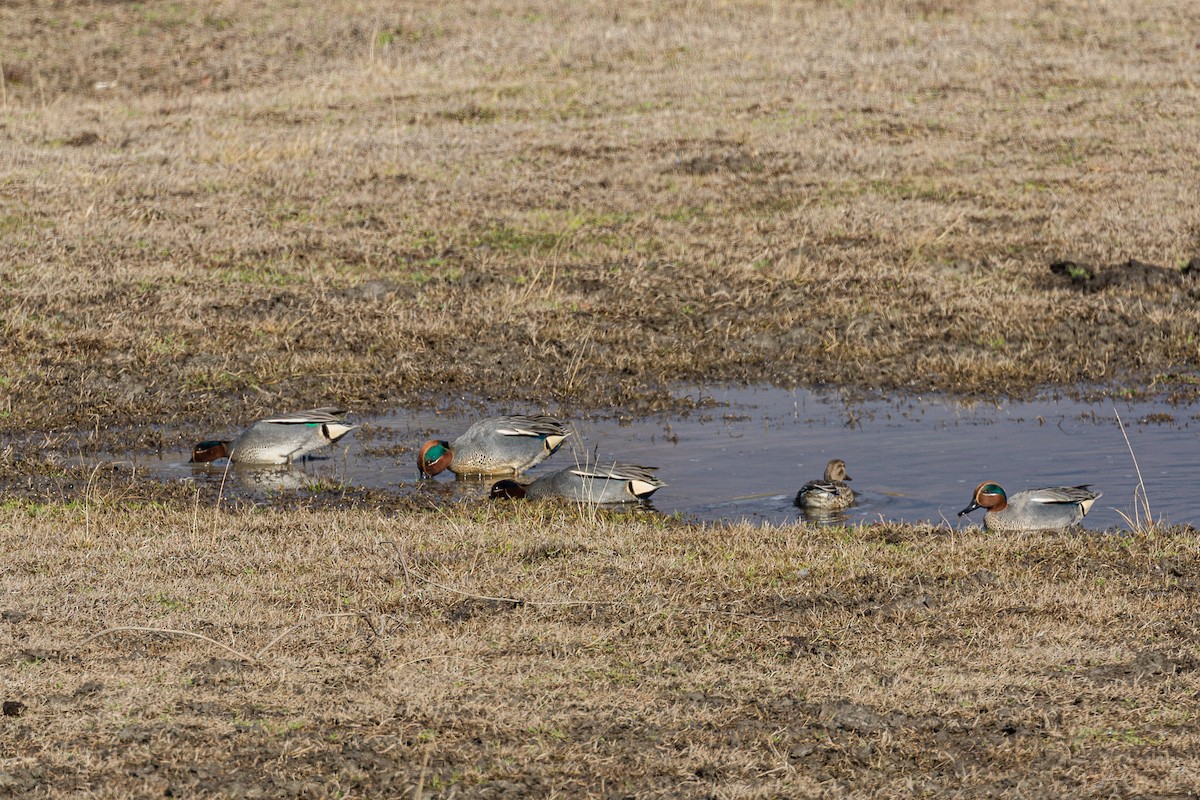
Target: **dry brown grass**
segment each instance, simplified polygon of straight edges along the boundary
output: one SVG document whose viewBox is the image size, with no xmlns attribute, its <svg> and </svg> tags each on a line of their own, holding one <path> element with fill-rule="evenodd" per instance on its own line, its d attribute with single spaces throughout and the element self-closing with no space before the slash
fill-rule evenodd
<svg viewBox="0 0 1200 800">
<path fill-rule="evenodd" d="M 797 796 L 1181 796 L 1194 789 L 1200 771 L 1195 597 L 1200 551 L 1191 532 L 1160 530 L 1134 536 L 1034 534 L 1002 537 L 935 529 L 700 528 L 652 518 L 586 515 L 572 509 L 482 507 L 456 515 L 124 509 L 99 498 L 84 509 L 28 506 L 0 510 L 0 552 L 4 552 L 0 666 L 4 701 L 24 704 L 0 726 L 0 794 L 76 795 L 411 796 L 418 783 L 432 797 Z M 246 655 L 244 659 L 202 638 L 111 629 L 125 626 L 192 632 Z"/>
<path fill-rule="evenodd" d="M 90 429 L 98 446 L 117 451 L 158 445 L 155 422 L 195 423 L 339 401 L 359 410 L 471 392 L 510 401 L 655 408 L 673 381 L 751 380 L 996 393 L 1086 380 L 1167 389 L 1193 386 L 1200 352 L 1196 277 L 1176 270 L 1198 254 L 1195 110 L 1200 7 L 1190 0 L 1085 2 L 762 3 L 324 2 L 320 16 L 281 2 L 27 2 L 0 5 L 0 429 L 37 433 L 0 446 L 0 475 L 31 500 L 0 507 L 0 700 L 0 795 L 460 796 L 1165 796 L 1192 793 L 1200 778 L 1196 719 L 1197 541 L 1193 531 L 999 537 L 917 528 L 723 530 L 570 510 L 463 508 L 447 512 L 221 511 L 173 486 L 146 505 L 117 478 L 71 472 L 38 457 L 41 445 Z M 1078 286 L 1046 269 L 1061 256 L 1106 266 L 1142 258 L 1163 270 L 1114 269 Z"/>
<path fill-rule="evenodd" d="M 983 3 L 439 3 L 327 2 L 320 20 L 275 0 L 197 5 L 152 0 L 142 3 L 8 3 L 0 11 L 3 80 L 0 338 L 0 416 L 9 429 L 218 414 L 337 401 L 362 409 L 469 390 L 536 403 L 561 398 L 597 405 L 653 406 L 671 381 L 725 379 L 996 392 L 1083 381 L 1189 386 L 1200 358 L 1196 281 L 1175 271 L 1198 253 L 1195 111 L 1200 8 L 1192 2 L 1057 3 L 1034 11 L 1014 0 Z M 1130 279 L 1087 294 L 1046 269 L 1064 254 L 1106 266 L 1137 257 L 1167 269 L 1152 286 Z"/>
</svg>

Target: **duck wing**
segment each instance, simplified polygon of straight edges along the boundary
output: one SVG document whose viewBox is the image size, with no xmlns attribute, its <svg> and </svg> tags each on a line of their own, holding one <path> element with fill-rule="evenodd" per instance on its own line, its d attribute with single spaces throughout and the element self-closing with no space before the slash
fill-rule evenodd
<svg viewBox="0 0 1200 800">
<path fill-rule="evenodd" d="M 823 480 L 812 480 L 803 485 L 797 495 L 806 495 L 811 493 L 825 495 L 831 497 L 836 497 L 839 493 L 839 483 L 834 481 L 821 479 Z"/>
<path fill-rule="evenodd" d="M 313 409 L 281 414 L 261 420 L 259 421 L 276 424 L 313 424 L 336 423 L 341 422 L 343 417 L 348 413 L 345 409 L 334 407 L 324 407 Z"/>
<path fill-rule="evenodd" d="M 507 436 L 527 436 L 531 437 L 566 436 L 567 432 L 565 424 L 561 420 L 545 415 L 512 415 L 496 418 L 495 432 Z"/>
<path fill-rule="evenodd" d="M 1028 502 L 1040 504 L 1078 504 L 1093 501 L 1103 493 L 1091 491 L 1090 485 L 1080 485 L 1072 487 L 1048 487 L 1027 491 L 1026 496 Z"/>
</svg>

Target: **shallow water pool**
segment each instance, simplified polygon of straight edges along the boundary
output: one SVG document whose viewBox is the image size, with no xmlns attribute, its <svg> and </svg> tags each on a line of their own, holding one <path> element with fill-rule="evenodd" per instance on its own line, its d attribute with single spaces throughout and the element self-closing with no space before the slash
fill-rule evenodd
<svg viewBox="0 0 1200 800">
<path fill-rule="evenodd" d="M 998 482 L 1010 492 L 1042 486 L 1089 483 L 1104 493 L 1084 522 L 1089 529 L 1128 528 L 1126 517 L 1145 520 L 1145 508 L 1134 499 L 1139 476 L 1115 415 L 1120 415 L 1142 473 L 1153 518 L 1172 523 L 1195 523 L 1198 516 L 1190 503 L 1190 487 L 1200 470 L 1200 415 L 1196 409 L 1157 402 L 1082 402 L 1056 398 L 1025 402 L 984 403 L 921 397 L 882 401 L 847 401 L 837 394 L 773 388 L 682 390 L 681 394 L 715 406 L 683 415 L 636 419 L 559 414 L 573 422 L 576 432 L 559 453 L 530 472 L 530 476 L 571 464 L 571 456 L 657 466 L 668 485 L 653 496 L 653 508 L 705 521 L 748 520 L 779 525 L 804 517 L 791 501 L 803 482 L 820 476 L 829 458 L 845 459 L 858 503 L 842 515 L 808 518 L 820 522 L 900 521 L 969 524 L 955 514 L 969 503 L 974 486 L 985 479 Z M 456 481 L 448 472 L 431 481 L 416 480 L 415 449 L 425 438 L 453 438 L 479 416 L 399 410 L 379 417 L 358 418 L 363 427 L 324 457 L 288 470 L 192 469 L 184 452 L 133 459 L 163 480 L 223 481 L 225 496 L 250 495 L 268 502 L 273 491 L 337 483 L 425 494 L 441 502 L 484 500 L 490 481 Z M 533 412 L 532 407 L 491 411 Z M 981 523 L 982 510 L 970 518 Z"/>
</svg>

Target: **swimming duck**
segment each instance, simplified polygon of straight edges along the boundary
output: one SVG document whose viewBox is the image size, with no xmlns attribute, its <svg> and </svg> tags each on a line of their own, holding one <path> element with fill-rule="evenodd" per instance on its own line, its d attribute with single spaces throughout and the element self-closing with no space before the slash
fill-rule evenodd
<svg viewBox="0 0 1200 800">
<path fill-rule="evenodd" d="M 208 463 L 228 457 L 233 463 L 250 464 L 288 464 L 297 461 L 311 453 L 336 442 L 359 426 L 345 423 L 342 418 L 347 412 L 340 408 L 325 407 L 279 415 L 257 421 L 233 441 L 209 440 L 195 444 L 191 461 L 195 463 Z"/>
<path fill-rule="evenodd" d="M 1102 493 L 1090 491 L 1090 485 L 1043 488 L 1018 492 L 1009 497 L 1003 488 L 993 482 L 983 482 L 975 488 L 972 502 L 957 515 L 962 517 L 979 508 L 988 509 L 983 521 L 987 530 L 1004 531 L 1054 529 L 1064 529 L 1079 523 Z"/>
<path fill-rule="evenodd" d="M 625 464 L 614 463 L 607 465 L 577 466 L 560 470 L 540 477 L 529 483 L 522 483 L 512 479 L 501 480 L 492 486 L 489 495 L 492 499 L 528 499 L 563 498 L 585 503 L 606 504 L 646 500 L 665 484 L 653 473 L 657 468 Z"/>
<path fill-rule="evenodd" d="M 838 510 L 846 508 L 853 504 L 856 494 L 844 483 L 853 479 L 847 475 L 844 461 L 839 458 L 828 461 L 822 479 L 809 481 L 801 487 L 795 498 L 794 504 L 802 508 L 826 510 Z"/>
<path fill-rule="evenodd" d="M 509 415 L 480 420 L 469 427 L 467 431 L 453 441 L 429 440 L 422 445 L 418 458 L 418 466 L 422 475 L 432 477 L 448 468 L 457 475 L 515 475 L 539 463 L 554 453 L 570 434 L 561 420 L 545 415 Z"/>
</svg>

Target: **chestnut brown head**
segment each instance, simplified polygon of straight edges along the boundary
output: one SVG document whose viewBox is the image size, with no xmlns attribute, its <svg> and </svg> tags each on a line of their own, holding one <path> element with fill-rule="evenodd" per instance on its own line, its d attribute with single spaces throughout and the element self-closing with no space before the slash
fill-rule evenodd
<svg viewBox="0 0 1200 800">
<path fill-rule="evenodd" d="M 505 479 L 497 482 L 492 486 L 489 492 L 489 498 L 493 500 L 502 499 L 524 499 L 526 496 L 526 485 L 519 482 L 513 479 Z"/>
<path fill-rule="evenodd" d="M 449 467 L 453 459 L 453 453 L 448 442 L 439 440 L 429 440 L 422 445 L 418 458 L 418 467 L 422 476 L 431 477 L 440 473 Z"/>
<path fill-rule="evenodd" d="M 228 457 L 230 442 L 217 440 L 206 440 L 194 445 L 191 463 L 210 463 L 219 459 Z"/>
<path fill-rule="evenodd" d="M 958 513 L 958 516 L 962 516 L 980 508 L 986 509 L 990 512 L 998 512 L 1007 507 L 1007 496 L 1003 488 L 993 482 L 985 481 L 977 486 L 973 494 L 973 500 L 968 506 Z"/>
</svg>

